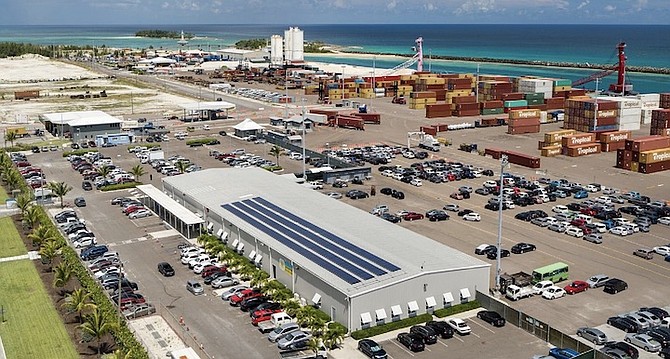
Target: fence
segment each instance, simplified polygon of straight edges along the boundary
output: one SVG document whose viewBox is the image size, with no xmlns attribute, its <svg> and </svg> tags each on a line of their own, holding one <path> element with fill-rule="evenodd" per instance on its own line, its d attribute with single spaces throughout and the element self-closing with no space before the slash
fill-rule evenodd
<svg viewBox="0 0 670 359">
<path fill-rule="evenodd" d="M 564 333 L 544 322 L 515 309 L 509 306 L 505 303 L 484 293 L 476 291 L 476 300 L 485 308 L 489 310 L 496 311 L 504 317 L 507 323 L 518 327 L 535 336 L 557 347 L 574 349 L 582 354 L 574 359 L 595 359 L 608 358 L 604 354 L 594 351 L 593 347 L 578 340 Z"/>
<path fill-rule="evenodd" d="M 185 344 L 193 349 L 202 358 L 214 358 L 214 356 L 207 353 L 202 343 L 198 341 L 196 337 L 192 335 L 187 324 L 181 318 L 177 318 L 170 310 L 161 303 L 156 305 L 157 313 L 163 318 L 177 335 Z"/>
<path fill-rule="evenodd" d="M 289 151 L 295 152 L 302 153 L 303 149 L 302 147 L 291 143 L 287 141 L 286 137 L 275 135 L 271 133 L 262 133 L 263 138 L 269 143 L 279 146 Z M 309 149 L 305 149 L 305 155 L 312 159 L 317 158 L 321 160 L 325 163 L 329 163 L 330 167 L 337 168 L 347 168 L 354 167 L 354 165 L 350 163 L 334 158 L 325 155 L 315 151 Z"/>
</svg>

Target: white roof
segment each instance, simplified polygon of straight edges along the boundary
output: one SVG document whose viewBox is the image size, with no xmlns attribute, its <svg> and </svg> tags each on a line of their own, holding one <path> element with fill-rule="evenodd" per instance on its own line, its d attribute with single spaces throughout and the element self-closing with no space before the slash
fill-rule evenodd
<svg viewBox="0 0 670 359">
<path fill-rule="evenodd" d="M 188 225 L 195 224 L 204 223 L 204 220 L 193 213 L 168 196 L 157 188 L 150 184 L 148 185 L 138 185 L 136 188 L 151 198 L 175 216 Z"/>
<path fill-rule="evenodd" d="M 417 301 L 412 301 L 408 302 L 408 311 L 413 312 L 418 311 L 419 309 L 419 307 Z"/>
<path fill-rule="evenodd" d="M 443 298 L 445 303 L 450 303 L 454 301 L 454 300 L 453 296 L 451 292 L 448 292 L 443 294 Z"/>
<path fill-rule="evenodd" d="M 190 111 L 203 111 L 208 110 L 212 111 L 227 110 L 233 109 L 236 107 L 234 104 L 223 101 L 212 101 L 208 102 L 192 102 L 180 104 L 178 105 L 185 110 Z"/>
<path fill-rule="evenodd" d="M 71 112 L 53 113 L 43 114 L 42 117 L 53 124 L 60 125 L 67 125 L 73 127 L 88 125 L 97 125 L 118 123 L 122 123 L 123 121 L 102 111 L 79 111 L 77 112 Z"/>
<path fill-rule="evenodd" d="M 221 53 L 238 54 L 242 55 L 254 52 L 253 50 L 248 50 L 233 48 L 227 48 L 225 49 L 221 49 L 216 51 L 216 52 Z"/>
<path fill-rule="evenodd" d="M 379 320 L 383 320 L 387 318 L 387 314 L 384 308 L 380 308 L 382 309 L 378 309 L 375 311 L 376 317 L 376 318 L 379 322 Z"/>
<path fill-rule="evenodd" d="M 252 120 L 248 118 L 246 119 L 240 123 L 232 127 L 236 130 L 243 131 L 258 130 L 262 130 L 265 128 Z"/>
<path fill-rule="evenodd" d="M 361 313 L 360 318 L 361 316 L 361 322 L 363 325 L 368 324 L 372 322 L 372 320 L 371 316 L 369 312 L 363 312 L 365 313 Z"/>
<path fill-rule="evenodd" d="M 137 63 L 144 64 L 174 64 L 178 61 L 175 60 L 162 57 L 156 57 L 154 58 L 141 60 Z"/>
<path fill-rule="evenodd" d="M 391 308 L 392 317 L 393 316 L 398 316 L 402 315 L 403 311 L 402 312 L 402 307 L 399 305 L 393 305 Z"/>
</svg>

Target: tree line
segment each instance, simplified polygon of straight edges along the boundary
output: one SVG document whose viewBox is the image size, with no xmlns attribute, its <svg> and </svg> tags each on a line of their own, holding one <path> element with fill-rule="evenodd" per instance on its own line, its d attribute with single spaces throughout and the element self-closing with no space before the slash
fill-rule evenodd
<svg viewBox="0 0 670 359">
<path fill-rule="evenodd" d="M 139 37 L 160 38 L 166 38 L 177 39 L 181 37 L 181 32 L 175 31 L 159 30 L 153 29 L 155 30 L 142 30 L 135 32 L 135 36 Z M 192 33 L 184 33 L 184 38 L 189 39 L 193 38 L 195 35 Z"/>
</svg>

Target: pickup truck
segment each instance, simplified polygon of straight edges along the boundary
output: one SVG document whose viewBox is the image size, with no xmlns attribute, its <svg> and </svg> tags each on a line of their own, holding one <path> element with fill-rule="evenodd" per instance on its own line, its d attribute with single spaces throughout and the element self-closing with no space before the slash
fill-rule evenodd
<svg viewBox="0 0 670 359">
<path fill-rule="evenodd" d="M 530 297 L 534 294 L 532 286 L 528 286 L 520 287 L 516 285 L 509 285 L 507 288 L 505 293 L 506 297 L 514 301 L 528 297 Z"/>
<path fill-rule="evenodd" d="M 294 322 L 294 319 L 290 316 L 284 312 L 278 312 L 280 313 L 275 313 L 271 315 L 270 319 L 265 321 L 261 321 L 257 323 L 258 329 L 261 333 L 268 333 L 272 331 L 276 328 L 286 323 Z"/>
</svg>

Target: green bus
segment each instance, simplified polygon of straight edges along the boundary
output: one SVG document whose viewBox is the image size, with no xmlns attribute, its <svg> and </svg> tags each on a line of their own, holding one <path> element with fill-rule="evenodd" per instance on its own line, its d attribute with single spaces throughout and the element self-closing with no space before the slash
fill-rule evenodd
<svg viewBox="0 0 670 359">
<path fill-rule="evenodd" d="M 553 264 L 542 267 L 535 269 L 532 273 L 532 281 L 534 284 L 541 281 L 550 280 L 555 283 L 568 279 L 569 274 L 569 270 L 568 265 L 562 262 L 558 262 Z"/>
</svg>

